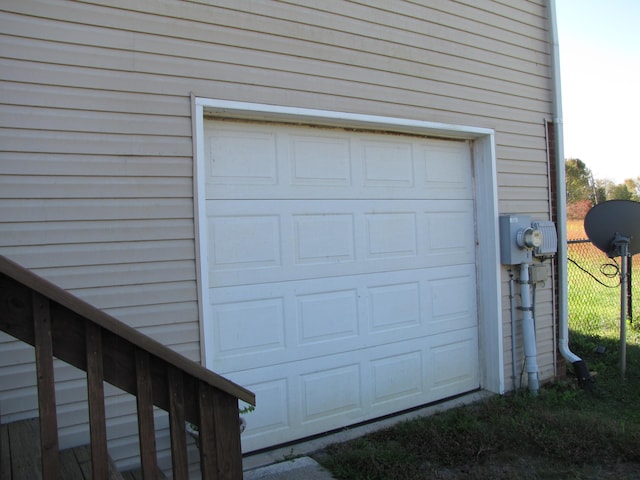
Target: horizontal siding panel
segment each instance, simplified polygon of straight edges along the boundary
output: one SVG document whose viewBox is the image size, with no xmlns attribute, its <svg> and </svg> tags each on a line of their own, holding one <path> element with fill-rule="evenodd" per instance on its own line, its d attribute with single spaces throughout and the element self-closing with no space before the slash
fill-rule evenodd
<svg viewBox="0 0 640 480">
<path fill-rule="evenodd" d="M 100 12 L 101 25 L 137 32 L 155 26 L 153 33 L 170 37 L 192 38 L 192 30 L 205 32 L 205 36 L 196 38 L 201 41 L 209 41 L 218 28 L 225 27 L 242 31 L 252 31 L 289 37 L 292 44 L 307 41 L 344 48 L 371 52 L 388 57 L 398 57 L 417 62 L 424 61 L 425 51 L 432 49 L 433 53 L 450 55 L 461 51 L 460 46 L 422 33 L 430 30 L 428 21 L 420 34 L 416 34 L 361 21 L 357 18 L 343 18 L 333 15 L 315 13 L 306 9 L 286 4 L 247 2 L 240 5 L 236 2 L 216 2 L 215 6 L 191 4 L 183 1 L 177 10 L 174 2 L 154 2 L 150 9 L 148 4 L 143 8 L 126 1 L 110 2 L 114 8 L 106 8 L 102 2 L 94 6 L 75 7 L 67 12 L 59 4 L 41 5 L 39 9 L 12 5 L 11 11 L 66 20 L 80 19 L 96 26 L 96 11 Z M 504 56 L 500 53 L 509 44 L 502 43 L 500 48 L 488 48 L 486 52 L 474 48 L 478 41 L 469 43 L 471 53 L 467 58 L 476 60 L 480 57 L 486 57 L 485 61 L 492 64 L 502 56 L 508 63 L 520 62 L 519 69 L 532 71 L 539 75 L 541 59 L 534 62 L 527 62 L 513 56 Z M 438 64 L 448 64 L 445 55 L 438 59 Z M 519 37 L 532 43 L 532 37 Z M 256 44 L 252 47 L 260 50 L 262 44 Z M 147 12 L 158 16 L 149 19 Z M 172 19 L 169 25 L 163 17 Z M 472 23 L 472 31 L 478 25 Z M 500 39 L 502 35 L 496 34 L 496 38 Z M 525 23 L 520 28 L 528 28 Z M 415 48 L 416 44 L 425 48 Z"/>
<path fill-rule="evenodd" d="M 174 346 L 180 344 L 185 344 L 192 343 L 194 338 L 198 338 L 200 333 L 199 328 L 199 324 L 195 322 L 185 324 L 169 325 L 151 326 L 138 329 L 144 334 L 165 345 L 170 344 Z"/>
<path fill-rule="evenodd" d="M 36 371 L 34 363 L 27 363 L 25 364 L 16 364 L 3 366 L 2 373 L 2 388 L 9 390 L 23 389 L 35 384 L 36 378 Z"/>
<path fill-rule="evenodd" d="M 518 47 L 545 53 L 547 49 L 546 43 L 540 39 L 540 29 L 530 23 L 516 22 L 506 16 L 497 15 L 495 11 L 490 12 L 482 9 L 479 2 L 472 6 L 458 4 L 455 13 L 451 12 L 451 2 L 438 1 L 419 4 L 408 2 L 390 4 L 384 0 L 368 0 L 364 2 L 346 2 L 338 0 L 325 1 L 320 3 L 309 0 L 296 0 L 295 4 L 318 10 L 325 15 L 339 15 L 338 23 L 342 18 L 346 22 L 364 22 L 387 26 L 424 37 L 425 25 L 429 25 L 428 33 L 430 37 L 434 37 L 463 45 L 494 51 L 499 48 L 500 53 L 518 57 L 527 57 Z M 308 14 L 299 8 L 299 20 L 304 21 Z M 197 3 L 214 3 L 210 1 L 188 0 Z M 482 34 L 478 34 L 478 24 L 482 24 Z M 527 20 L 536 20 L 540 23 L 538 18 L 532 17 Z M 367 30 L 366 24 L 360 30 Z"/>
<path fill-rule="evenodd" d="M 50 199 L 95 198 L 193 198 L 192 178 L 181 178 L 159 177 L 160 178 L 147 177 L 143 179 L 132 177 L 88 177 L 74 176 L 70 177 L 56 176 L 20 176 L 15 175 L 0 177 L 0 196 L 4 198 L 29 198 L 34 199 L 45 198 Z"/>
<path fill-rule="evenodd" d="M 87 394 L 86 377 L 84 373 L 85 372 L 77 371 L 77 378 L 73 380 L 68 378 L 63 381 L 57 383 L 56 388 L 56 400 L 61 404 L 68 404 L 75 405 L 76 410 L 79 412 L 87 411 Z M 82 421 L 74 422 L 70 425 L 78 424 L 81 425 Z M 65 427 L 67 425 L 60 425 L 61 427 Z"/>
<path fill-rule="evenodd" d="M 161 305 L 167 303 L 191 301 L 196 301 L 196 291 L 195 282 L 191 281 L 169 281 L 171 282 L 139 285 L 134 286 L 128 285 L 120 286 L 120 285 L 105 287 L 69 290 L 75 295 L 100 309 L 106 309 L 114 307 L 141 305 Z"/>
<path fill-rule="evenodd" d="M 548 188 L 548 177 L 545 175 L 533 175 L 535 174 L 524 175 L 520 173 L 498 173 L 498 185 L 502 188 L 516 187 L 518 188 L 522 187 L 531 188 L 539 188 L 545 190 Z"/>
<path fill-rule="evenodd" d="M 28 246 L 66 244 L 71 243 L 119 242 L 128 241 L 194 239 L 194 227 L 192 219 L 156 219 L 152 220 L 140 219 L 138 220 L 125 220 L 62 222 L 44 222 L 0 223 L 0 246 Z"/>
<path fill-rule="evenodd" d="M 276 86 L 245 85 L 215 80 L 190 79 L 187 86 L 183 79 L 145 75 L 133 73 L 119 73 L 78 67 L 69 67 L 53 65 L 42 65 L 26 62 L 6 60 L 0 62 L 0 77 L 5 76 L 17 81 L 30 81 L 35 78 L 56 83 L 69 83 L 80 88 L 99 86 L 106 89 L 129 89 L 133 91 L 151 91 L 157 94 L 164 92 L 173 95 L 186 92 L 189 88 L 201 96 L 217 98 L 235 98 L 239 96 L 246 101 L 263 102 L 265 98 L 269 98 L 269 103 L 285 105 L 292 104 L 308 108 L 316 108 L 340 111 L 355 111 L 366 114 L 380 114 L 382 108 L 386 115 L 406 118 L 429 119 L 437 118 L 442 123 L 476 125 L 523 133 L 527 127 L 527 123 L 536 125 L 536 129 L 540 129 L 542 115 L 513 110 L 516 120 L 500 119 L 490 120 L 482 109 L 477 107 L 466 113 L 455 113 L 448 109 L 435 111 L 423 96 L 418 96 L 420 101 L 416 105 L 399 103 L 399 99 L 377 98 L 371 99 L 350 97 L 335 91 L 327 93 L 315 92 L 311 96 L 305 91 L 289 90 Z M 441 99 L 441 103 L 446 105 L 446 101 Z"/>
<path fill-rule="evenodd" d="M 516 147 L 521 149 L 525 149 L 545 151 L 547 146 L 546 139 L 544 136 L 534 135 L 516 135 L 514 134 L 502 132 L 496 135 L 496 147 Z M 542 121 L 539 121 L 537 131 L 543 125 Z"/>
<path fill-rule="evenodd" d="M 110 308 L 109 313 L 113 316 L 136 328 L 142 328 L 152 326 L 175 324 L 180 324 L 198 321 L 198 306 L 196 302 L 183 302 L 170 305 L 163 305 L 162 308 L 147 305 Z"/>
<path fill-rule="evenodd" d="M 177 344 L 179 345 L 168 345 L 171 349 L 190 360 L 195 362 L 200 363 L 200 344 L 196 340 L 196 342 Z"/>
<path fill-rule="evenodd" d="M 478 100 L 485 104 L 484 109 L 487 116 L 515 120 L 521 120 L 529 112 L 533 112 L 538 116 L 547 110 L 546 103 L 527 99 L 520 99 L 517 109 L 512 107 L 502 94 L 473 95 L 474 89 L 470 88 L 468 94 L 455 96 L 455 85 L 444 89 L 442 83 L 416 79 L 415 90 L 408 88 L 407 81 L 400 82 L 382 78 L 374 84 L 377 76 L 385 77 L 384 71 L 374 75 L 365 69 L 357 79 L 344 79 L 344 73 L 352 70 L 345 66 L 338 72 L 326 72 L 327 67 L 319 67 L 315 74 L 304 61 L 298 71 L 275 71 L 271 57 L 265 54 L 263 62 L 249 65 L 216 64 L 210 60 L 185 59 L 160 55 L 141 55 L 133 52 L 130 56 L 101 47 L 72 46 L 25 39 L 14 40 L 10 38 L 4 43 L 15 43 L 10 50 L 18 58 L 37 62 L 46 62 L 64 65 L 78 65 L 78 60 L 89 53 L 89 60 L 84 66 L 131 72 L 131 62 L 135 62 L 135 71 L 151 75 L 160 75 L 164 72 L 172 72 L 175 77 L 186 71 L 191 77 L 245 84 L 249 78 L 252 84 L 268 86 L 276 82 L 280 88 L 330 94 L 353 91 L 355 87 L 362 98 L 388 98 L 400 103 L 427 104 L 433 109 L 467 112 L 478 108 Z M 496 103 L 496 97 L 504 97 L 500 103 Z"/>
<path fill-rule="evenodd" d="M 108 133 L 143 135 L 191 136 L 191 119 L 187 117 L 174 117 L 154 115 L 92 111 L 87 111 L 38 107 L 12 106 L 1 106 L 0 127 L 9 128 L 43 130 L 53 130 L 75 132 Z"/>
<path fill-rule="evenodd" d="M 15 338 L 8 335 L 1 331 L 2 337 L 0 341 L 3 354 L 0 360 L 0 365 L 5 366 L 16 365 L 24 363 L 33 362 L 35 358 L 35 352 L 33 347 L 27 344 L 15 340 Z"/>
<path fill-rule="evenodd" d="M 492 0 L 492 6 L 496 12 L 505 15 L 510 15 L 515 19 L 519 19 L 524 23 L 528 23 L 527 20 L 531 15 L 535 16 L 539 16 L 541 11 L 546 14 L 547 0 L 529 0 L 525 2 L 519 2 L 518 4 L 514 4 L 512 0 Z M 475 0 L 457 0 L 458 2 L 473 6 L 477 5 Z M 519 12 L 522 12 L 521 15 L 526 15 L 526 17 L 519 16 Z"/>
<path fill-rule="evenodd" d="M 151 156 L 65 154 L 9 152 L 0 152 L 0 175 L 22 175 L 26 174 L 71 176 L 116 177 L 120 176 L 131 177 L 186 177 L 191 179 L 193 174 L 193 162 L 191 157 Z"/>
<path fill-rule="evenodd" d="M 122 52 L 121 56 L 126 59 L 126 52 L 134 51 L 143 53 L 167 55 L 181 57 L 188 48 L 190 59 L 207 59 L 214 58 L 218 61 L 237 63 L 239 58 L 247 64 L 254 64 L 254 60 L 260 53 L 267 38 L 272 52 L 296 57 L 283 60 L 289 64 L 300 64 L 300 59 L 310 58 L 309 52 L 315 52 L 324 42 L 318 39 L 316 44 L 310 40 L 289 37 L 286 42 L 289 46 L 274 45 L 272 38 L 267 37 L 268 33 L 253 32 L 215 25 L 196 37 L 192 28 L 184 29 L 180 38 L 176 38 L 177 30 L 173 25 L 169 36 L 165 25 L 160 25 L 156 33 L 149 34 L 122 32 L 115 24 L 112 29 L 93 27 L 91 36 L 86 35 L 86 26 L 65 24 L 64 29 L 47 20 L 8 14 L 4 20 L 0 18 L 0 31 L 8 35 L 22 36 L 26 30 L 32 32 L 31 37 L 71 44 L 93 46 L 103 46 Z M 466 55 L 473 61 L 512 69 L 514 60 L 530 56 L 531 45 L 527 46 L 526 51 L 512 47 L 499 36 L 492 39 L 485 36 L 472 35 L 462 30 L 456 31 L 447 26 L 417 20 L 422 30 L 428 24 L 431 36 L 436 29 L 452 38 L 443 40 L 437 37 L 410 33 L 405 30 L 364 23 L 352 18 L 349 27 L 345 32 L 358 32 L 357 23 L 362 23 L 361 31 L 372 41 L 380 41 L 386 30 L 393 44 L 400 43 L 406 48 L 421 48 L 423 52 L 410 60 L 423 63 L 430 55 L 455 50 L 460 57 L 461 37 L 468 36 L 474 37 L 466 45 L 472 51 Z M 353 42 L 339 43 L 322 45 L 335 49 L 334 56 L 323 58 L 334 63 L 353 65 L 345 56 L 345 45 L 353 46 Z M 378 47 L 375 51 L 377 61 L 362 65 L 366 68 L 380 69 L 380 54 L 384 52 Z M 314 36 L 314 38 L 330 41 L 335 37 L 335 27 L 332 32 Z M 544 54 L 533 63 L 548 65 L 548 60 Z M 508 58 L 504 65 L 496 65 L 496 58 L 502 55 Z M 290 28 L 274 26 L 273 31 L 289 33 Z M 341 21 L 340 17 L 324 14 L 323 18 L 330 17 L 332 23 Z M 394 52 L 389 58 L 402 59 L 402 53 Z M 443 58 L 431 64 L 442 68 Z M 300 49 L 300 39 L 308 43 L 304 49 Z M 487 54 L 491 56 L 491 63 L 481 57 Z M 403 25 L 412 20 L 406 18 L 400 18 Z M 405 65 L 415 71 L 415 62 Z M 396 38 L 404 34 L 414 38 Z M 514 70 L 526 72 L 523 66 Z M 267 26 L 271 19 L 263 18 Z M 372 12 L 372 8 L 366 8 L 364 12 Z M 540 42 L 541 47 L 545 47 L 545 42 Z M 282 22 L 279 18 L 271 21 Z M 423 43 L 424 47 L 418 47 L 419 43 Z"/>
<path fill-rule="evenodd" d="M 113 92 L 89 88 L 80 90 L 65 86 L 42 85 L 32 84 L 26 85 L 13 82 L 0 82 L 0 104 L 53 108 L 63 108 L 73 110 L 128 113 L 135 112 L 143 112 L 148 115 L 160 115 L 174 117 L 186 117 L 190 119 L 190 101 L 183 96 L 172 96 L 125 92 Z"/>
<path fill-rule="evenodd" d="M 120 404 L 110 404 L 106 409 L 106 414 L 108 415 L 107 428 L 107 433 L 110 438 L 114 436 L 114 435 L 119 438 L 133 437 L 137 437 L 138 432 L 137 423 L 137 416 L 126 412 L 130 409 Z M 129 438 L 126 443 L 130 443 Z M 133 402 L 133 406 L 135 407 L 135 402 Z M 110 443 L 110 449 L 112 446 Z"/>
<path fill-rule="evenodd" d="M 5 247 L 0 252 L 4 255 L 30 269 L 80 266 L 94 266 L 97 270 L 102 265 L 126 263 L 134 264 L 148 262 L 177 261 L 177 260 L 194 259 L 194 245 L 193 240 L 175 240 L 171 241 L 135 242 L 74 244 L 28 247 Z"/>
<path fill-rule="evenodd" d="M 524 175 L 528 174 L 539 175 L 548 175 L 548 166 L 543 155 L 539 155 L 537 161 L 530 161 L 525 159 L 521 160 L 509 160 L 501 159 L 498 171 L 502 173 Z"/>
<path fill-rule="evenodd" d="M 83 67 L 74 67 L 70 66 L 31 62 L 22 60 L 0 59 L 0 79 L 13 82 L 19 82 L 34 83 L 44 85 L 65 86 L 81 88 L 97 88 L 108 91 L 118 92 L 123 91 L 127 92 L 177 96 L 182 94 L 185 101 L 189 101 L 187 95 L 189 90 L 185 89 L 185 80 L 171 77 L 150 75 L 133 72 L 122 72 Z M 206 89 L 209 81 L 198 81 L 191 78 L 188 82 L 191 87 L 197 89 Z"/>
<path fill-rule="evenodd" d="M 136 285 L 160 283 L 165 282 L 169 279 L 173 281 L 195 281 L 195 273 L 194 262 L 189 260 L 154 262 L 131 264 L 118 264 L 102 265 L 98 268 L 94 265 L 45 269 L 39 269 L 39 274 L 64 289 L 71 290 L 86 288 L 107 287 L 113 285 Z"/>
<path fill-rule="evenodd" d="M 528 200 L 533 202 L 538 201 L 542 202 L 547 201 L 549 197 L 547 189 L 543 187 L 532 187 L 525 185 L 518 186 L 517 184 L 512 186 L 505 186 L 501 187 L 501 200 L 506 201 L 511 201 L 515 200 L 520 201 L 526 201 Z M 546 210 L 548 210 L 548 204 Z"/>
<path fill-rule="evenodd" d="M 555 364 L 556 352 L 554 348 L 550 350 L 540 350 L 538 353 L 537 360 L 540 370 L 540 378 L 549 380 L 553 380 L 553 373 L 555 369 Z M 543 345 L 553 345 L 552 343 L 548 342 L 544 342 Z"/>
<path fill-rule="evenodd" d="M 171 219 L 193 219 L 193 199 L 189 198 L 166 199 L 161 197 L 152 199 L 91 199 L 74 200 L 66 199 L 6 199 L 0 202 L 0 217 L 6 222 L 37 222 L 60 221 L 95 220 Z"/>
<path fill-rule="evenodd" d="M 525 149 L 517 147 L 503 146 L 496 146 L 496 152 L 498 160 L 498 165 L 500 170 L 511 171 L 517 170 L 519 163 L 523 163 L 546 162 L 547 156 L 546 149 L 542 150 Z M 526 168 L 528 168 L 525 164 L 522 168 L 526 169 L 522 173 L 527 173 Z"/>
<path fill-rule="evenodd" d="M 117 177 L 110 178 L 106 177 L 95 178 L 47 176 L 36 177 L 14 176 L 0 178 L 0 190 L 4 198 L 29 198 L 33 199 L 44 198 L 52 199 L 63 198 L 157 198 L 187 198 L 192 197 L 192 187 L 190 179 L 155 179 L 148 177 L 143 180 L 133 178 Z"/>
<path fill-rule="evenodd" d="M 18 389 L 7 389 L 3 388 L 1 400 L 2 402 L 2 420 L 3 424 L 23 419 L 33 418 L 38 416 L 38 403 L 35 373 L 34 371 L 33 385 Z"/>
<path fill-rule="evenodd" d="M 487 123 L 491 122 L 492 128 L 496 131 L 498 136 L 503 134 L 513 136 L 511 137 L 526 136 L 530 136 L 538 138 L 545 138 L 544 133 L 544 116 L 540 116 L 532 121 L 528 118 L 521 118 L 520 121 L 508 121 L 497 119 L 485 119 L 486 124 Z M 495 145 L 498 147 L 508 147 L 511 145 Z M 548 104 L 551 108 L 551 103 Z"/>
<path fill-rule="evenodd" d="M 506 199 L 501 195 L 499 202 L 499 212 L 512 213 L 516 212 L 525 215 L 530 215 L 536 218 L 548 218 L 549 213 L 549 202 L 547 198 L 543 200 L 535 200 L 530 198 L 524 199 Z"/>
<path fill-rule="evenodd" d="M 226 25 L 244 30 L 262 31 L 270 33 L 275 32 L 288 37 L 293 41 L 310 40 L 341 46 L 348 45 L 352 48 L 367 51 L 372 51 L 388 56 L 404 57 L 412 53 L 418 58 L 431 50 L 435 53 L 445 52 L 451 55 L 459 54 L 463 49 L 437 37 L 432 37 L 362 21 L 357 18 L 346 18 L 280 3 L 246 3 L 240 6 L 235 2 L 216 2 L 216 7 L 193 4 L 190 9 L 188 3 L 180 13 L 181 17 L 202 22 Z M 539 66 L 513 57 L 502 56 L 495 49 L 486 52 L 472 47 L 467 55 L 458 55 L 463 58 L 472 58 L 491 63 L 502 60 L 517 64 L 518 70 L 536 72 Z M 162 14 L 172 17 L 176 15 L 175 11 L 161 1 L 154 5 L 153 12 Z M 137 10 L 142 10 L 133 5 L 122 1 L 117 3 L 119 8 Z M 423 31 L 429 31 L 430 24 L 426 21 Z M 448 61 L 444 60 L 438 62 L 447 66 Z M 244 10 L 243 15 L 238 15 L 238 9 Z"/>
<path fill-rule="evenodd" d="M 120 415 L 128 415 L 136 413 L 136 405 L 135 396 L 128 394 L 121 395 L 123 392 L 118 388 L 109 384 L 105 384 L 105 396 L 107 396 L 111 399 L 111 407 L 117 409 Z"/>
<path fill-rule="evenodd" d="M 0 143 L 5 151 L 45 153 L 92 154 L 143 155 L 192 156 L 192 141 L 190 137 L 140 135 L 92 133 L 62 132 L 51 130 L 26 130 L 2 128 L 0 132 Z"/>
<path fill-rule="evenodd" d="M 59 359 L 55 359 L 54 362 L 55 375 L 56 379 L 62 382 L 75 382 L 76 385 L 81 385 L 85 382 L 86 378 L 86 373 L 83 371 Z"/>
<path fill-rule="evenodd" d="M 143 112 L 154 115 L 185 116 L 190 114 L 189 98 L 182 96 L 160 96 L 153 93 L 115 92 L 93 89 L 90 82 L 82 82 L 83 89 L 79 91 L 68 87 L 34 84 L 27 86 L 8 81 L 0 82 L 0 103 L 10 105 L 14 104 L 18 105 L 39 106 L 108 112 Z M 535 99 L 540 97 L 540 89 L 547 90 L 546 81 L 538 86 L 518 84 L 502 79 L 477 76 L 473 80 L 473 85 L 476 89 Z M 469 82 L 469 74 L 465 72 L 447 71 L 424 64 L 424 72 L 428 72 L 429 82 L 441 84 L 463 85 Z M 388 71 L 411 78 L 415 76 L 415 64 L 391 58 L 386 61 Z M 351 66 L 359 65 L 366 68 L 366 62 L 359 60 L 365 54 L 353 55 Z M 81 80 L 69 77 L 69 82 L 76 84 Z M 325 60 L 337 60 L 324 53 Z M 104 78 L 100 84 L 106 87 Z M 336 46 L 335 55 L 340 51 Z M 365 55 L 374 57 L 373 53 Z M 44 81 L 45 77 L 37 80 Z M 14 74 L 11 78 L 17 79 Z M 371 58 L 371 63 L 376 60 Z M 46 80 L 51 79 L 47 75 Z"/>
</svg>

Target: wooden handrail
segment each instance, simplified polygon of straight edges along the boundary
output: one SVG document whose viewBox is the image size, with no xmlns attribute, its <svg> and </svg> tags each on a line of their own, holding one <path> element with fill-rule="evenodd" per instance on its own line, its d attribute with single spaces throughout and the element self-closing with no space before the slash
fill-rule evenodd
<svg viewBox="0 0 640 480">
<path fill-rule="evenodd" d="M 35 347 L 38 378 L 43 478 L 57 478 L 57 430 L 53 381 L 53 356 L 87 372 L 92 458 L 94 478 L 107 478 L 106 437 L 103 380 L 135 396 L 137 400 L 141 463 L 144 478 L 154 478 L 157 469 L 153 409 L 154 405 L 169 412 L 173 473 L 175 479 L 187 478 L 188 472 L 184 422 L 190 422 L 200 426 L 201 469 L 203 478 L 220 479 L 242 479 L 242 467 L 238 421 L 238 399 L 255 406 L 255 397 L 253 393 L 191 361 L 8 259 L 0 255 L 0 329 Z"/>
</svg>

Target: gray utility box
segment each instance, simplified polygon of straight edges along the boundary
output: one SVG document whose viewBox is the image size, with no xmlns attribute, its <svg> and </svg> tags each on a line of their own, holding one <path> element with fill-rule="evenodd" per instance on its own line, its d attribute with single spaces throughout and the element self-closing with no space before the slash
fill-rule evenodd
<svg viewBox="0 0 640 480">
<path fill-rule="evenodd" d="M 528 215 L 509 214 L 505 215 L 501 215 L 499 219 L 501 263 L 505 265 L 518 265 L 524 263 L 532 263 L 533 255 L 532 249 L 520 245 L 518 239 L 527 229 L 531 229 L 531 217 Z"/>
</svg>

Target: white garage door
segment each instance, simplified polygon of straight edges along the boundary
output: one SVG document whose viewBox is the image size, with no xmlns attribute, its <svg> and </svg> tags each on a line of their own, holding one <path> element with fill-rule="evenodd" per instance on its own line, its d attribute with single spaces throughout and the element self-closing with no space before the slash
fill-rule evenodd
<svg viewBox="0 0 640 480">
<path fill-rule="evenodd" d="M 205 121 L 206 202 L 208 257 L 208 308 L 205 335 L 207 366 L 256 392 L 258 408 L 247 417 L 249 427 L 242 437 L 244 451 L 251 451 L 372 419 L 478 388 L 478 332 L 474 228 L 474 207 L 469 143 L 413 136 L 265 123 Z"/>
</svg>

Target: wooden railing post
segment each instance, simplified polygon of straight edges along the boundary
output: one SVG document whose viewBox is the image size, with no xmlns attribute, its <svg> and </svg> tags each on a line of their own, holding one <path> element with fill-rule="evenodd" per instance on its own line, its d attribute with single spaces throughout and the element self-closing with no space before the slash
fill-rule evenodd
<svg viewBox="0 0 640 480">
<path fill-rule="evenodd" d="M 216 429 L 214 413 L 214 390 L 205 384 L 200 383 L 198 390 L 198 402 L 200 425 L 200 463 L 202 478 L 218 478 L 219 463 L 217 443 L 222 439 L 216 438 Z"/>
<path fill-rule="evenodd" d="M 174 367 L 170 366 L 167 373 L 169 396 L 169 414 L 171 445 L 173 469 L 173 477 L 177 480 L 188 479 L 188 464 L 186 442 L 185 415 L 184 410 L 184 385 L 182 372 Z"/>
<path fill-rule="evenodd" d="M 203 478 L 215 478 L 221 480 L 236 480 L 242 478 L 242 456 L 240 438 L 238 405 L 237 398 L 215 389 L 204 383 L 200 383 L 199 390 L 200 436 L 201 469 Z"/>
<path fill-rule="evenodd" d="M 152 388 L 149 355 L 146 351 L 136 348 L 135 352 L 137 393 L 136 397 L 137 405 L 139 437 L 139 441 L 143 479 L 148 480 L 155 479 L 157 468 L 156 447 L 153 408 Z"/>
<path fill-rule="evenodd" d="M 58 452 L 59 454 L 55 393 L 55 385 L 53 365 L 52 329 L 51 322 L 49 300 L 38 293 L 32 291 L 32 299 L 35 352 L 38 389 L 38 398 L 40 421 L 40 440 L 42 472 L 43 480 L 57 480 L 59 468 Z"/>
<path fill-rule="evenodd" d="M 92 480 L 108 480 L 108 458 L 104 399 L 102 337 L 101 327 L 91 322 L 85 322 L 86 336 L 87 382 L 90 425 L 90 431 L 92 466 Z"/>
<path fill-rule="evenodd" d="M 218 465 L 218 474 L 217 478 L 220 480 L 231 480 L 242 479 L 242 457 L 239 424 L 238 402 L 237 398 L 222 391 L 206 386 L 213 391 L 213 402 L 212 407 L 215 420 L 215 434 L 217 447 Z"/>
</svg>

